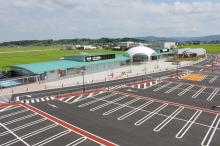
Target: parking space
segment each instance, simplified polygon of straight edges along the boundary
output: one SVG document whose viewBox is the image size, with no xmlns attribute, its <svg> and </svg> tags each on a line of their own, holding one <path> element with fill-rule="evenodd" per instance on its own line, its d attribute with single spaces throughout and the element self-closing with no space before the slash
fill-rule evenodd
<svg viewBox="0 0 220 146">
<path fill-rule="evenodd" d="M 156 96 L 158 95 L 166 97 L 171 97 L 177 100 L 181 99 L 185 99 L 193 102 L 199 101 L 200 102 L 209 102 L 215 104 L 220 104 L 220 92 L 219 87 L 205 86 L 193 84 L 191 84 L 184 82 L 176 82 L 168 81 L 164 81 L 162 82 L 157 84 L 146 89 L 145 94 L 146 92 L 150 95 Z"/>
<path fill-rule="evenodd" d="M 86 98 L 70 103 L 69 102 L 69 106 L 79 111 L 83 110 L 89 112 L 91 116 L 95 115 L 101 117 L 96 120 L 102 119 L 102 123 L 107 122 L 103 119 L 114 121 L 114 126 L 119 128 L 119 126 L 115 125 L 120 125 L 120 131 L 117 131 L 118 133 L 123 132 L 125 127 L 132 129 L 132 133 L 127 133 L 127 136 L 131 138 L 126 144 L 132 144 L 132 138 L 134 132 L 138 136 L 140 135 L 149 140 L 147 141 L 153 145 L 157 145 L 160 144 L 160 138 L 163 142 L 163 145 L 168 145 L 172 140 L 172 145 L 190 145 L 215 146 L 220 145 L 220 141 L 217 139 L 220 135 L 220 116 L 218 112 L 210 112 L 204 109 L 188 107 L 180 104 L 173 104 L 173 102 L 159 100 L 151 98 L 151 99 L 140 97 L 136 95 L 125 93 L 121 94 L 117 92 L 105 92 L 97 94 L 94 94 Z M 173 92 L 176 90 L 182 91 L 179 93 L 185 94 L 186 89 L 191 90 L 195 86 L 187 86 L 183 84 L 179 84 L 177 83 L 173 85 L 168 82 L 163 82 L 158 86 L 153 86 L 155 92 L 163 92 L 164 94 L 168 94 Z M 145 138 L 136 143 L 138 145 L 143 145 Z M 123 145 L 123 139 L 117 141 L 119 145 Z M 154 140 L 154 142 L 145 137 L 148 135 Z M 169 141 L 163 141 L 167 138 L 169 138 Z M 180 90 L 179 89 L 182 85 L 184 88 Z M 67 100 L 71 98 L 70 96 Z"/>
<path fill-rule="evenodd" d="M 45 117 L 38 113 L 33 111 L 22 104 L 22 105 L 13 106 L 9 106 L 4 108 L 0 108 L 0 146 L 7 146 L 11 145 L 18 146 L 30 146 L 28 145 L 37 146 L 45 145 L 58 146 L 63 145 L 67 146 L 80 145 L 95 145 L 93 146 L 103 144 L 88 137 L 78 132 L 77 133 L 70 128 L 55 121 L 50 119 L 49 117 Z"/>
</svg>

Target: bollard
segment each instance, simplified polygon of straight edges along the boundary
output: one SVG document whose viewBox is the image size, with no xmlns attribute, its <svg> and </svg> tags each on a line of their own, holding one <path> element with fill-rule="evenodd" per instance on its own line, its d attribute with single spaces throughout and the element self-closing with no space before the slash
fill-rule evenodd
<svg viewBox="0 0 220 146">
<path fill-rule="evenodd" d="M 150 86 L 152 86 L 152 82 L 150 82 Z"/>
</svg>

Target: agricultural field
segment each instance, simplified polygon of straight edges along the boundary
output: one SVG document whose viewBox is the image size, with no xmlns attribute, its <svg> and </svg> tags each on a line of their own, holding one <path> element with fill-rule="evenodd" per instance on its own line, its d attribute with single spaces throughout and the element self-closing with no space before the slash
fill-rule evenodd
<svg viewBox="0 0 220 146">
<path fill-rule="evenodd" d="M 24 64 L 38 62 L 42 62 L 47 61 L 56 60 L 66 55 L 77 55 L 83 52 L 84 53 L 114 53 L 119 54 L 124 52 L 122 51 L 114 51 L 101 49 L 93 50 L 84 50 L 86 51 L 78 50 L 60 50 L 61 46 L 42 46 L 38 47 L 31 47 L 11 48 L 0 48 L 0 70 L 7 70 L 9 69 L 8 66 L 20 64 Z"/>
<path fill-rule="evenodd" d="M 220 44 L 199 44 L 197 45 L 189 45 L 179 46 L 179 48 L 205 48 L 206 49 L 208 54 L 220 54 Z"/>
</svg>

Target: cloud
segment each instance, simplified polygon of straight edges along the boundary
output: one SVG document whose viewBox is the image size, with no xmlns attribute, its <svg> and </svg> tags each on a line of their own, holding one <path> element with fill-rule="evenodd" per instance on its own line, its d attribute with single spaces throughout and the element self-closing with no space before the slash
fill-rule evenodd
<svg viewBox="0 0 220 146">
<path fill-rule="evenodd" d="M 220 33 L 218 24 L 220 24 L 220 2 L 216 1 L 176 1 L 162 2 L 158 0 L 79 0 L 0 0 L 0 34 L 4 33 L 4 36 L 0 35 L 0 41 L 30 39 L 41 39 L 52 38 L 56 39 L 82 37 L 96 38 L 103 37 L 114 37 L 137 36 L 153 35 L 166 36 L 184 36 L 203 35 L 215 33 Z"/>
</svg>

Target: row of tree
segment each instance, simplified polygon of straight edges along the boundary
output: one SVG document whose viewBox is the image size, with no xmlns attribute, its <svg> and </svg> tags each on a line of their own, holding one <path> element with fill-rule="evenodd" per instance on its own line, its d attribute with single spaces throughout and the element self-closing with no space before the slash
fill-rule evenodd
<svg viewBox="0 0 220 146">
<path fill-rule="evenodd" d="M 112 38 L 108 38 L 92 39 L 88 39 L 84 38 L 82 39 L 71 39 L 53 40 L 31 40 L 13 41 L 0 43 L 0 46 L 46 46 L 57 45 L 72 44 L 74 45 L 79 44 L 88 45 L 86 44 L 99 45 L 112 44 L 120 42 L 129 41 L 140 41 L 140 40 L 133 38 L 115 38 L 117 39 Z"/>
</svg>

